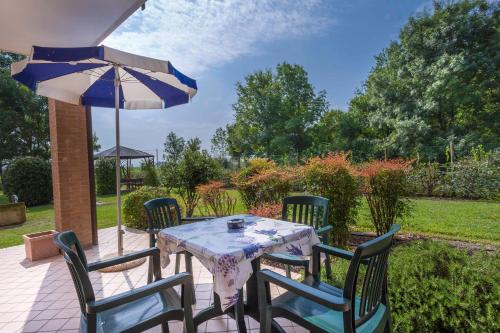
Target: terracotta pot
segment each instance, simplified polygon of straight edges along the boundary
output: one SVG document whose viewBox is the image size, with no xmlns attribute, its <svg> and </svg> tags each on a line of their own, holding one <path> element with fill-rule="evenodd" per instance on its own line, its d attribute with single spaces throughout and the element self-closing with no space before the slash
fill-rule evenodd
<svg viewBox="0 0 500 333">
<path fill-rule="evenodd" d="M 41 260 L 42 259 L 55 256 L 59 254 L 59 250 L 53 242 L 53 235 L 58 232 L 52 230 L 51 231 L 47 231 L 24 235 L 23 236 L 24 241 L 25 245 L 26 254 L 26 258 L 31 261 Z"/>
</svg>

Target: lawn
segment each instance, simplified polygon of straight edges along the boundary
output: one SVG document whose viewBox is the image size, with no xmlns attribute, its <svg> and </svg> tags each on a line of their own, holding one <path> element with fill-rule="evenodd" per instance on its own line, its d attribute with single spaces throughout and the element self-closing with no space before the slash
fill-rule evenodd
<svg viewBox="0 0 500 333">
<path fill-rule="evenodd" d="M 403 232 L 419 234 L 456 240 L 461 240 L 500 246 L 500 203 L 493 202 L 453 200 L 429 199 L 419 198 L 412 200 L 414 208 L 412 216 L 403 222 Z M 27 214 L 27 222 L 20 226 L 6 227 L 0 228 L 0 248 L 22 244 L 22 235 L 34 232 L 53 229 L 54 212 L 51 204 L 28 208 Z M 115 196 L 97 196 L 97 217 L 99 229 L 116 225 Z M 372 231 L 369 212 L 366 203 L 363 199 L 358 219 L 358 224 L 354 226 L 354 230 Z M 242 213 L 246 210 L 239 199 L 235 213 Z M 6 203 L 7 199 L 0 191 L 0 203 Z M 232 196 L 239 196 L 235 190 L 229 190 Z M 195 215 L 204 215 L 198 209 Z"/>
<path fill-rule="evenodd" d="M 412 233 L 455 240 L 460 240 L 500 246 L 500 203 L 496 202 L 438 199 L 434 198 L 419 198 L 412 200 L 413 210 L 412 215 L 402 222 L 402 232 Z M 373 229 L 369 210 L 365 200 L 363 200 L 358 219 L 358 223 L 355 228 L 365 231 Z"/>
</svg>

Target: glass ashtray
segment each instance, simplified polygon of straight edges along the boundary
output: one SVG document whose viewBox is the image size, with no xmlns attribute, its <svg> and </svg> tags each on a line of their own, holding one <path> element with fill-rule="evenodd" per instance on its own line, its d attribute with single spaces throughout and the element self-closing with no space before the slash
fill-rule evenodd
<svg viewBox="0 0 500 333">
<path fill-rule="evenodd" d="M 244 219 L 240 218 L 235 218 L 237 219 L 232 219 L 228 221 L 227 222 L 227 228 L 231 230 L 240 229 L 244 228 L 245 224 L 245 223 Z"/>
</svg>

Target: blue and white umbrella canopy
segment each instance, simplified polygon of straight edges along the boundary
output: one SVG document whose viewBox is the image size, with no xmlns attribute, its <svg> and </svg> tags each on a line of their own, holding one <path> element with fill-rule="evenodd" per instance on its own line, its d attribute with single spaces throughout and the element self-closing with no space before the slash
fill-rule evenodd
<svg viewBox="0 0 500 333">
<path fill-rule="evenodd" d="M 197 91 L 196 81 L 176 70 L 170 62 L 131 54 L 104 46 L 73 48 L 59 48 L 34 46 L 31 53 L 30 57 L 22 61 L 12 64 L 11 69 L 12 77 L 28 87 L 37 94 L 73 104 L 80 105 L 115 108 L 116 122 L 116 157 L 117 209 L 118 241 L 118 254 L 123 255 L 123 242 L 121 224 L 121 198 L 119 109 L 162 109 L 177 105 L 188 103 Z"/>
<path fill-rule="evenodd" d="M 104 46 L 73 48 L 58 48 L 34 46 L 30 57 L 22 61 L 13 64 L 11 70 L 13 78 L 22 83 L 38 94 L 73 104 L 103 107 L 115 107 L 114 86 L 115 75 L 118 75 L 120 81 L 119 98 L 119 109 L 160 109 L 186 103 L 197 93 L 196 81 L 176 70 L 170 62 L 131 54 Z"/>
</svg>

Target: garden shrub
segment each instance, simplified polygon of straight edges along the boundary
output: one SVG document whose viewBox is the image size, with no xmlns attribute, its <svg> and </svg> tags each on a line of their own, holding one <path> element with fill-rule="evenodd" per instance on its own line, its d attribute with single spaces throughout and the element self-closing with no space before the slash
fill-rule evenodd
<svg viewBox="0 0 500 333">
<path fill-rule="evenodd" d="M 95 164 L 95 171 L 96 191 L 98 195 L 116 194 L 116 181 L 115 160 L 110 158 L 99 158 Z"/>
<path fill-rule="evenodd" d="M 366 198 L 371 215 L 371 218 L 376 230 L 377 235 L 381 235 L 388 232 L 397 219 L 403 219 L 410 211 L 410 202 L 407 197 L 410 193 L 410 188 L 408 184 L 407 177 L 410 167 L 410 162 L 406 162 L 401 160 L 390 160 L 388 161 L 374 161 L 364 164 L 361 169 L 360 173 L 363 178 L 363 192 Z"/>
<path fill-rule="evenodd" d="M 160 187 L 143 186 L 137 190 L 130 193 L 123 198 L 123 221 L 125 226 L 141 230 L 145 230 L 148 226 L 146 212 L 144 207 L 144 203 L 152 199 L 158 198 L 169 197 L 170 193 L 167 189 Z"/>
<path fill-rule="evenodd" d="M 223 184 L 225 188 L 230 188 L 234 186 L 233 181 L 234 176 L 235 172 L 232 170 L 224 168 L 224 169 L 221 170 L 221 177 L 220 177 Z"/>
<path fill-rule="evenodd" d="M 197 191 L 200 197 L 202 203 L 206 208 L 206 212 L 202 212 L 206 215 L 210 215 L 210 209 L 214 215 L 219 217 L 224 216 L 234 215 L 237 199 L 230 196 L 228 192 L 224 188 L 224 184 L 220 181 L 212 181 L 208 183 L 197 186 Z"/>
<path fill-rule="evenodd" d="M 260 206 L 265 203 L 277 203 L 287 196 L 291 190 L 294 178 L 294 174 L 291 169 L 279 169 L 274 162 L 267 160 L 258 158 L 250 161 L 247 167 L 243 168 L 234 178 L 233 181 L 239 192 L 245 206 L 249 209 Z"/>
<path fill-rule="evenodd" d="M 24 203 L 28 206 L 33 206 L 50 203 L 52 199 L 51 165 L 50 162 L 39 157 L 19 157 L 12 160 L 2 175 L 3 190 L 7 196 L 17 195 L 19 201 Z"/>
<path fill-rule="evenodd" d="M 437 191 L 439 195 L 447 197 L 455 197 L 469 199 L 495 199 L 500 197 L 500 164 L 490 159 L 476 160 L 472 158 L 467 158 L 450 165 Z"/>
<path fill-rule="evenodd" d="M 389 272 L 388 277 L 389 299 L 392 313 L 393 331 L 400 333 L 418 332 L 422 333 L 445 332 L 498 332 L 500 328 L 500 321 L 498 317 L 500 310 L 500 259 L 497 253 L 491 254 L 480 251 L 471 254 L 464 250 L 454 248 L 444 242 L 429 240 L 425 241 L 417 241 L 393 247 L 389 259 Z M 333 277 L 332 284 L 342 288 L 349 261 L 338 259 L 332 265 Z M 360 276 L 362 282 L 363 275 Z"/>
<path fill-rule="evenodd" d="M 434 162 L 430 163 L 420 163 L 415 166 L 412 170 L 408 177 L 408 181 L 411 189 L 413 193 L 418 195 L 433 196 L 437 187 L 440 183 L 442 177 L 439 163 Z"/>
<path fill-rule="evenodd" d="M 142 164 L 142 168 L 144 173 L 144 185 L 147 186 L 151 186 L 155 187 L 160 185 L 160 183 L 157 171 L 155 166 L 153 162 L 149 160 Z"/>
<path fill-rule="evenodd" d="M 282 204 L 280 203 L 265 203 L 257 207 L 250 209 L 248 213 L 257 216 L 270 218 L 277 219 L 281 219 L 282 215 Z"/>
<path fill-rule="evenodd" d="M 304 179 L 306 188 L 308 192 L 330 199 L 329 214 L 329 223 L 334 227 L 333 241 L 336 246 L 345 247 L 350 235 L 348 226 L 355 223 L 355 221 L 360 203 L 359 179 L 357 179 L 356 172 L 349 159 L 347 154 L 342 153 L 336 154 L 331 153 L 324 157 L 315 157 L 308 160 L 305 166 L 301 169 Z"/>
</svg>

